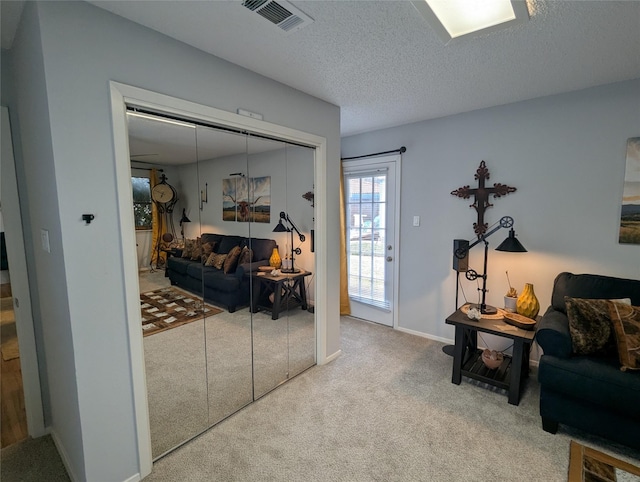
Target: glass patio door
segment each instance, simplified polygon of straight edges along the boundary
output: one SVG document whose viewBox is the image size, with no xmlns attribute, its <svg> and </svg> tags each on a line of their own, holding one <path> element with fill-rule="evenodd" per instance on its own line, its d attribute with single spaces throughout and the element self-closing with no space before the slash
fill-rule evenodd
<svg viewBox="0 0 640 482">
<path fill-rule="evenodd" d="M 394 327 L 394 314 L 396 303 L 396 246 L 397 242 L 396 221 L 396 162 L 400 156 L 388 156 L 380 158 L 343 162 L 344 171 L 347 229 L 347 248 L 349 291 L 352 315 L 356 317 Z"/>
</svg>

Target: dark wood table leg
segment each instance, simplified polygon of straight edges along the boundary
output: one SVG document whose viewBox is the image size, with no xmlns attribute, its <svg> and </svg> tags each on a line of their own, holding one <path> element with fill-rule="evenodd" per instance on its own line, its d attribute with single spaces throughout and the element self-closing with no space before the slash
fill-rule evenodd
<svg viewBox="0 0 640 482">
<path fill-rule="evenodd" d="M 520 396 L 524 353 L 524 343 L 522 339 L 516 339 L 514 341 L 512 361 L 509 388 L 508 404 L 517 405 L 519 404 Z"/>
<path fill-rule="evenodd" d="M 304 277 L 300 277 L 296 279 L 296 281 L 299 285 L 299 292 L 302 299 L 301 302 L 301 306 L 302 310 L 307 310 L 308 306 L 307 303 L 306 288 L 304 280 Z"/>
<path fill-rule="evenodd" d="M 463 327 L 456 326 L 455 331 L 455 342 L 453 358 L 453 364 L 452 383 L 459 385 L 461 382 L 462 377 L 461 373 L 463 356 L 465 349 L 465 331 Z"/>
<path fill-rule="evenodd" d="M 258 306 L 262 287 L 262 283 L 258 276 L 253 276 L 253 286 L 250 309 L 250 313 L 256 313 L 259 311 Z"/>
<path fill-rule="evenodd" d="M 272 320 L 278 320 L 281 307 L 282 296 L 282 283 L 283 282 L 279 281 L 274 283 L 274 299 L 272 309 Z"/>
</svg>

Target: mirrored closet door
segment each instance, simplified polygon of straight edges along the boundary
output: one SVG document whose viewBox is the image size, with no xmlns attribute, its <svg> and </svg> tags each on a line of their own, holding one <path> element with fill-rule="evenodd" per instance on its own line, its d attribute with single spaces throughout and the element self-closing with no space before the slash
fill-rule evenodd
<svg viewBox="0 0 640 482">
<path fill-rule="evenodd" d="M 164 329 L 144 328 L 144 345 L 153 459 L 157 459 L 315 364 L 314 270 L 313 236 L 314 222 L 313 189 L 315 150 L 261 137 L 174 119 L 129 116 L 131 163 L 157 169 L 158 179 L 151 184 L 168 183 L 177 197 L 170 210 L 157 219 L 174 238 L 162 238 L 162 233 L 148 233 L 141 252 L 155 245 L 162 254 L 162 262 L 146 260 L 141 267 L 141 307 L 149 303 L 151 312 L 169 323 L 152 322 Z M 152 200 L 153 207 L 162 210 L 162 204 Z M 192 315 L 186 322 L 180 315 Z"/>
<path fill-rule="evenodd" d="M 247 307 L 249 296 L 249 274 L 238 266 L 246 266 L 245 261 L 240 259 L 243 248 L 249 245 L 249 223 L 238 216 L 246 198 L 246 189 L 243 182 L 246 178 L 247 166 L 247 135 L 207 127 L 197 126 L 197 143 L 199 178 L 198 191 L 201 221 L 199 236 L 207 257 L 202 278 L 202 288 L 209 311 L 205 320 L 209 425 L 217 423 L 253 401 L 251 314 Z"/>
<path fill-rule="evenodd" d="M 190 260 L 194 252 L 185 250 L 184 237 L 200 231 L 200 218 L 196 202 L 191 200 L 191 192 L 198 189 L 198 171 L 195 124 L 175 123 L 168 119 L 139 112 L 128 112 L 128 122 L 132 177 L 134 184 L 134 211 L 137 225 L 136 234 L 138 249 L 142 323 L 152 450 L 152 456 L 156 458 L 206 429 L 209 425 L 205 339 L 205 321 L 197 314 L 203 303 L 201 291 L 191 286 L 172 286 L 168 274 L 168 264 L 177 259 L 186 272 L 187 266 L 195 273 L 200 269 L 200 263 Z M 143 192 L 136 194 L 136 182 Z M 190 221 L 181 222 L 183 213 Z"/>
</svg>

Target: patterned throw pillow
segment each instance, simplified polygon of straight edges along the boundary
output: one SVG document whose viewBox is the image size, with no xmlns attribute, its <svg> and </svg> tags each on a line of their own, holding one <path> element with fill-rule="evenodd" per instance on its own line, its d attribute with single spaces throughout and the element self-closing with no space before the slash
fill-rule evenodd
<svg viewBox="0 0 640 482">
<path fill-rule="evenodd" d="M 190 259 L 193 261 L 200 261 L 202 254 L 201 238 L 198 237 L 195 241 L 193 248 L 192 254 Z"/>
<path fill-rule="evenodd" d="M 565 296 L 565 302 L 573 351 L 577 355 L 608 355 L 616 353 L 615 343 L 609 311 L 608 300 L 604 299 L 582 299 Z"/>
<path fill-rule="evenodd" d="M 227 274 L 235 272 L 241 252 L 241 248 L 238 246 L 236 246 L 231 249 L 227 255 L 227 257 L 224 262 L 223 269 L 224 273 Z"/>
<path fill-rule="evenodd" d="M 227 256 L 227 254 L 225 254 L 211 253 L 205 264 L 205 266 L 213 267 L 217 269 L 222 269 L 224 263 Z"/>
<path fill-rule="evenodd" d="M 253 258 L 253 251 L 246 246 L 242 248 L 242 251 L 238 260 L 238 265 L 240 265 L 251 262 Z"/>
<path fill-rule="evenodd" d="M 212 243 L 206 243 L 202 245 L 201 254 L 201 262 L 204 266 L 209 256 L 213 251 L 213 247 Z"/>
<path fill-rule="evenodd" d="M 640 370 L 640 307 L 632 306 L 615 302 L 609 302 L 610 315 L 616 337 L 618 350 L 618 355 L 622 372 L 628 369 L 635 370 Z"/>
<path fill-rule="evenodd" d="M 182 252 L 182 258 L 191 258 L 193 251 L 195 240 L 191 239 L 186 239 L 185 242 L 184 248 Z"/>
</svg>

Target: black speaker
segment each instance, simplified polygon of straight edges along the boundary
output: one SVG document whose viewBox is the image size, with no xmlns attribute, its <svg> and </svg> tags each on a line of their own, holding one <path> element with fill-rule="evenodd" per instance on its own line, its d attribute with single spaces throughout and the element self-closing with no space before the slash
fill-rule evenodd
<svg viewBox="0 0 640 482">
<path fill-rule="evenodd" d="M 453 269 L 459 272 L 464 272 L 468 271 L 469 242 L 467 240 L 459 239 L 454 239 L 453 248 Z"/>
</svg>

